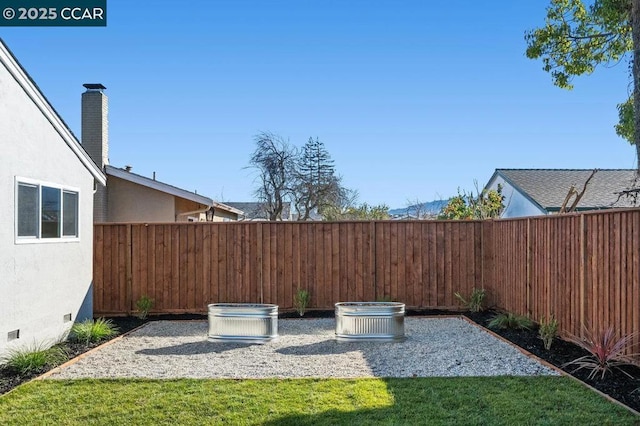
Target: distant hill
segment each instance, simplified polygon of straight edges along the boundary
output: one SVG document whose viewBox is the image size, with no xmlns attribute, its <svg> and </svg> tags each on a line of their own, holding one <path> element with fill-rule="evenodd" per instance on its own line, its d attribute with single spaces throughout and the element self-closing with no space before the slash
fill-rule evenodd
<svg viewBox="0 0 640 426">
<path fill-rule="evenodd" d="M 444 206 L 446 206 L 449 201 L 448 199 L 444 200 L 436 200 L 402 208 L 390 209 L 389 214 L 393 217 L 401 217 L 416 216 L 417 211 L 422 215 L 434 216 L 438 215 Z"/>
</svg>

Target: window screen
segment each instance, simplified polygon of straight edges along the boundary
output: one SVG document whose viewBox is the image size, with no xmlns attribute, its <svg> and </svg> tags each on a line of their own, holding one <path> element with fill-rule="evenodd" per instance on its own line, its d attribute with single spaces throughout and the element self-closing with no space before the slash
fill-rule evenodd
<svg viewBox="0 0 640 426">
<path fill-rule="evenodd" d="M 38 210 L 39 188 L 37 185 L 19 183 L 18 188 L 17 231 L 19 237 L 38 237 L 38 227 L 39 217 Z"/>
<path fill-rule="evenodd" d="M 63 236 L 78 236 L 78 192 L 63 191 Z"/>
</svg>

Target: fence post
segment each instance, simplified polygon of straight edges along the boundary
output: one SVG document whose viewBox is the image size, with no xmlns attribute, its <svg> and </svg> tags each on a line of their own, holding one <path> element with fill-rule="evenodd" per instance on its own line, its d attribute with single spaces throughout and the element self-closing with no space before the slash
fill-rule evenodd
<svg viewBox="0 0 640 426">
<path fill-rule="evenodd" d="M 372 281 L 374 297 L 374 300 L 378 300 L 378 294 L 377 271 L 377 247 L 376 222 L 372 220 L 370 223 L 370 245 L 369 243 L 370 251 L 370 256 Z"/>
<path fill-rule="evenodd" d="M 480 251 L 481 279 L 480 277 L 481 283 L 481 288 L 485 291 L 485 264 L 484 249 L 485 245 L 484 236 L 485 231 L 486 221 L 482 221 L 480 228 Z"/>
<path fill-rule="evenodd" d="M 489 284 L 486 277 L 493 278 L 494 276 L 495 263 L 493 257 L 489 262 L 488 257 L 489 254 L 493 254 L 491 244 L 493 244 L 493 233 L 494 219 L 488 219 L 481 222 L 480 242 L 481 246 L 480 250 L 481 252 L 481 285 L 483 289 L 488 290 L 493 298 L 490 303 L 495 303 L 497 296 L 495 293 L 495 282 Z M 487 289 L 487 285 L 489 285 L 490 289 Z"/>
<path fill-rule="evenodd" d="M 126 301 L 127 311 L 130 316 L 133 310 L 132 279 L 132 257 L 133 253 L 132 244 L 132 224 L 126 224 L 126 242 L 125 265 L 126 289 Z"/>
<path fill-rule="evenodd" d="M 579 296 L 580 300 L 580 311 L 579 315 L 580 323 L 579 325 L 581 338 L 584 338 L 585 305 L 586 301 L 586 269 L 587 265 L 586 258 L 587 253 L 586 246 L 586 234 L 585 215 L 583 212 L 580 216 L 580 230 L 579 234 L 580 254 L 580 266 L 579 264 L 580 272 L 580 292 Z"/>
<path fill-rule="evenodd" d="M 528 316 L 532 316 L 531 288 L 532 254 L 531 222 L 531 218 L 527 218 L 526 227 L 526 245 L 527 249 L 526 266 L 526 309 Z"/>
<path fill-rule="evenodd" d="M 257 276 L 258 280 L 260 303 L 264 303 L 263 290 L 263 244 L 262 223 L 257 221 L 257 233 L 256 250 L 258 258 L 257 259 L 258 271 Z"/>
</svg>

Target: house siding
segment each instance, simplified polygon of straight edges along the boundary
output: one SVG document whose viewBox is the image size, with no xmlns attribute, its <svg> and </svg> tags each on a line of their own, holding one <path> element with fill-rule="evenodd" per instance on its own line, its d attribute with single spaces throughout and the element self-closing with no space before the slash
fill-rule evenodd
<svg viewBox="0 0 640 426">
<path fill-rule="evenodd" d="M 176 219 L 174 196 L 149 188 L 109 175 L 107 188 L 108 206 L 108 217 L 107 222 L 174 222 Z"/>
<path fill-rule="evenodd" d="M 0 183 L 0 193 L 5 195 L 5 202 L 0 204 L 0 325 L 0 355 L 10 347 L 40 343 L 53 343 L 67 333 L 72 323 L 63 321 L 64 315 L 71 314 L 73 320 L 81 320 L 92 316 L 91 300 L 93 232 L 92 218 L 94 179 L 89 170 L 82 164 L 50 122 L 29 97 L 7 69 L 0 62 Z M 53 241 L 29 243 L 16 243 L 15 222 L 16 178 L 24 178 L 79 189 L 79 239 L 72 241 Z M 20 330 L 20 338 L 9 342 L 7 334 L 14 330 Z"/>
<path fill-rule="evenodd" d="M 235 213 L 225 211 L 219 208 L 215 208 L 214 211 L 214 216 L 212 220 L 215 222 L 230 221 L 237 221 L 239 216 Z"/>
<path fill-rule="evenodd" d="M 505 208 L 500 216 L 503 218 L 510 218 L 545 215 L 548 213 L 539 207 L 516 189 L 508 182 L 498 175 L 495 175 L 487 185 L 485 189 L 492 190 L 497 190 L 499 184 L 502 186 L 502 194 L 505 198 L 504 200 Z"/>
<path fill-rule="evenodd" d="M 175 197 L 175 209 L 176 215 L 175 222 L 189 222 L 189 217 L 193 217 L 197 221 L 206 221 L 206 215 L 205 213 L 208 208 L 207 205 L 198 203 L 193 201 L 177 197 Z"/>
</svg>

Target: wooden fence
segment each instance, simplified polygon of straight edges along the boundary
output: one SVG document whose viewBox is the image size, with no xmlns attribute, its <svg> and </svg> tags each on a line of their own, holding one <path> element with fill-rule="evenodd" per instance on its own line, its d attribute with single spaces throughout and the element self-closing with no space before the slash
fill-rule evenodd
<svg viewBox="0 0 640 426">
<path fill-rule="evenodd" d="M 207 304 L 221 302 L 276 303 L 284 310 L 293 308 L 293 297 L 298 287 L 311 292 L 311 309 L 332 309 L 337 301 L 363 301 L 390 298 L 403 301 L 410 307 L 454 308 L 457 304 L 453 292 L 469 293 L 474 286 L 481 285 L 481 222 L 414 222 L 317 222 L 313 223 L 249 222 L 163 224 L 100 224 L 95 226 L 94 311 L 97 315 L 125 314 L 135 311 L 135 301 L 145 294 L 154 300 L 153 313 L 205 312 Z"/>
<path fill-rule="evenodd" d="M 333 309 L 334 302 L 375 300 L 386 298 L 402 301 L 410 308 L 449 309 L 459 307 L 454 292 L 468 294 L 476 286 L 488 290 L 490 303 L 503 310 L 528 315 L 535 319 L 553 314 L 557 317 L 563 334 L 581 334 L 583 323 L 594 330 L 613 325 L 623 333 L 640 332 L 640 209 L 633 209 L 506 220 L 467 221 L 281 222 L 252 222 L 153 224 L 99 224 L 94 227 L 94 311 L 96 315 L 120 315 L 135 312 L 135 301 L 145 294 L 154 300 L 153 313 L 206 312 L 206 304 L 220 302 L 276 303 L 283 310 L 293 309 L 293 295 L 299 287 L 311 292 L 311 309 Z"/>
</svg>

